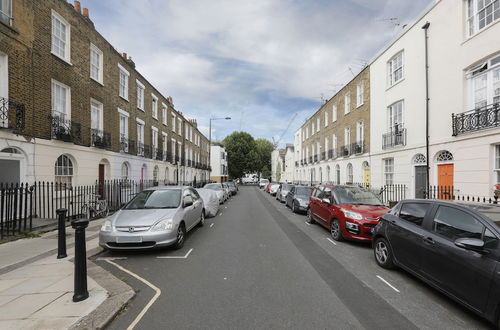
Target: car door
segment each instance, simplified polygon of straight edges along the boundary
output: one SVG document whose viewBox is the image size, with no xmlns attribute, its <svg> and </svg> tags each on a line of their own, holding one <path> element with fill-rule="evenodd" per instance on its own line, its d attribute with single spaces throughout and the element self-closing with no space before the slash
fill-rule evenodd
<svg viewBox="0 0 500 330">
<path fill-rule="evenodd" d="M 473 212 L 451 205 L 438 205 L 432 217 L 428 222 L 422 249 L 423 258 L 422 269 L 424 276 L 438 286 L 480 312 L 485 311 L 489 291 L 498 261 L 498 239 Z M 483 252 L 478 252 L 455 245 L 455 240 L 459 238 L 476 238 L 481 239 L 487 243 Z"/>
<path fill-rule="evenodd" d="M 319 204 L 320 202 L 320 197 L 322 194 L 322 188 L 324 187 L 319 186 L 314 189 L 310 197 L 309 206 L 310 211 L 312 216 L 315 220 L 319 220 L 318 215 L 319 211 L 318 210 L 320 206 Z"/>
<path fill-rule="evenodd" d="M 317 212 L 318 216 L 325 226 L 329 227 L 330 226 L 331 214 L 330 209 L 332 201 L 332 192 L 330 188 L 325 186 L 318 202 Z M 328 202 L 324 201 L 326 200 L 330 201 Z"/>
<path fill-rule="evenodd" d="M 292 186 L 289 193 L 287 194 L 286 199 L 286 205 L 292 207 L 293 199 L 295 191 L 295 186 Z"/>
<path fill-rule="evenodd" d="M 395 216 L 388 214 L 388 224 L 386 234 L 389 240 L 394 255 L 398 263 L 409 268 L 419 274 L 422 260 L 422 247 L 423 243 L 422 238 L 424 235 L 425 231 L 422 227 L 425 217 L 432 208 L 432 204 L 427 202 L 415 202 L 411 201 L 402 203 L 402 204 Z"/>
<path fill-rule="evenodd" d="M 201 214 L 203 210 L 203 201 L 201 197 L 195 189 L 190 189 L 190 193 L 193 199 L 194 213 L 194 224 L 196 224 L 199 220 L 201 218 Z"/>
<path fill-rule="evenodd" d="M 193 200 L 193 204 L 189 206 L 183 208 L 184 212 L 184 220 L 186 223 L 186 228 L 187 230 L 191 229 L 195 220 L 195 209 L 194 198 Z M 184 197 L 188 196 L 192 198 L 191 194 L 190 189 L 185 189 L 183 192 L 183 200 L 184 202 Z"/>
</svg>

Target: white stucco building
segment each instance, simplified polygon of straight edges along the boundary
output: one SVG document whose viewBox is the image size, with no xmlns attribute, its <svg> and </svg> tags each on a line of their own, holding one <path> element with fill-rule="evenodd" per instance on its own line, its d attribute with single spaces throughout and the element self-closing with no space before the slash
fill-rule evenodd
<svg viewBox="0 0 500 330">
<path fill-rule="evenodd" d="M 222 146 L 216 145 L 212 145 L 211 148 L 210 159 L 211 169 L 210 180 L 217 182 L 224 182 L 228 181 L 228 167 L 227 154 L 226 150 Z"/>
</svg>

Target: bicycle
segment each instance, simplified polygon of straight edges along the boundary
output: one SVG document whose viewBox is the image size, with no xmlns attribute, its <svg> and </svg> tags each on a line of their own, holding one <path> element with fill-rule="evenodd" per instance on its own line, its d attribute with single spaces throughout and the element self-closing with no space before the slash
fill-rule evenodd
<svg viewBox="0 0 500 330">
<path fill-rule="evenodd" d="M 84 199 L 88 201 L 82 205 L 81 212 L 83 214 L 89 219 L 101 217 L 107 217 L 109 213 L 109 208 L 106 200 L 99 200 L 99 195 L 90 194 Z"/>
</svg>

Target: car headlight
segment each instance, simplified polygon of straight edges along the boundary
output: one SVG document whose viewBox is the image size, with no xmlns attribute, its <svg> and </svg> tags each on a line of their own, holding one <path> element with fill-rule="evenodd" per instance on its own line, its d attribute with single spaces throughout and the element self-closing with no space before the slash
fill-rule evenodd
<svg viewBox="0 0 500 330">
<path fill-rule="evenodd" d="M 174 228 L 174 224 L 172 219 L 165 219 L 167 220 L 162 220 L 157 223 L 152 227 L 151 231 L 155 232 L 162 231 L 168 231 L 173 229 Z"/>
<path fill-rule="evenodd" d="M 110 220 L 106 220 L 103 224 L 101 228 L 101 231 L 104 232 L 111 232 L 112 230 L 112 224 Z"/>
<path fill-rule="evenodd" d="M 362 218 L 363 218 L 361 214 L 354 212 L 343 209 L 342 208 L 342 212 L 343 212 L 345 217 L 348 218 L 356 220 L 362 220 Z"/>
</svg>

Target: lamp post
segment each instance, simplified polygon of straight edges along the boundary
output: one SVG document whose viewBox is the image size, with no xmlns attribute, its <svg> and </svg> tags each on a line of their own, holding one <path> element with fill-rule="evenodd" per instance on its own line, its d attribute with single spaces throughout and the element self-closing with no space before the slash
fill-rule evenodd
<svg viewBox="0 0 500 330">
<path fill-rule="evenodd" d="M 222 117 L 218 118 L 210 118 L 209 121 L 209 165 L 210 169 L 209 170 L 209 182 L 211 179 L 211 141 L 211 122 L 215 120 L 229 120 L 232 118 L 230 117 Z"/>
</svg>

